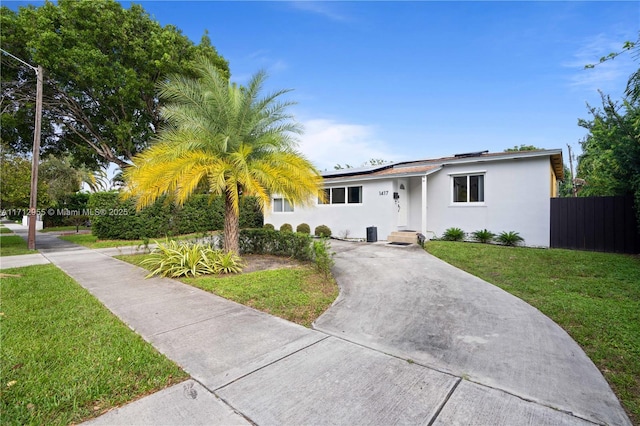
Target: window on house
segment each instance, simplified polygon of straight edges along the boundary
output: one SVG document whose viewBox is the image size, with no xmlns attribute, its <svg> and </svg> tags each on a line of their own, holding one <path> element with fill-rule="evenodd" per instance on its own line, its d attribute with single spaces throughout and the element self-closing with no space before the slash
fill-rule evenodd
<svg viewBox="0 0 640 426">
<path fill-rule="evenodd" d="M 330 189 L 324 189 L 320 191 L 320 195 L 318 198 L 318 204 L 330 204 L 331 200 L 331 193 Z M 324 199 L 323 201 L 322 195 L 324 195 Z"/>
<path fill-rule="evenodd" d="M 347 188 L 348 192 L 348 203 L 362 203 L 362 186 L 356 186 L 354 187 L 349 187 Z"/>
<path fill-rule="evenodd" d="M 345 202 L 345 188 L 332 188 L 331 192 L 331 204 L 344 204 Z"/>
<path fill-rule="evenodd" d="M 293 205 L 287 200 L 283 198 L 274 198 L 273 201 L 273 212 L 293 212 L 294 210 Z"/>
<path fill-rule="evenodd" d="M 484 202 L 484 175 L 480 174 L 478 175 L 473 175 L 457 176 L 453 177 L 453 203 L 461 203 Z"/>
<path fill-rule="evenodd" d="M 325 198 L 323 203 L 322 197 L 318 197 L 318 204 L 358 204 L 363 202 L 362 190 L 362 186 L 355 186 L 349 187 L 328 188 L 323 190 Z"/>
</svg>

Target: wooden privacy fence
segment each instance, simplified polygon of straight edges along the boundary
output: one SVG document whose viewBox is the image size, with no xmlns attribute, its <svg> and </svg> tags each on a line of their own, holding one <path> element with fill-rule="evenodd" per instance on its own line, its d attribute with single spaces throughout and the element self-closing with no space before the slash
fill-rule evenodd
<svg viewBox="0 0 640 426">
<path fill-rule="evenodd" d="M 550 244 L 551 248 L 560 248 L 635 254 L 640 253 L 640 238 L 633 203 L 633 198 L 629 196 L 602 197 L 551 198 Z"/>
</svg>

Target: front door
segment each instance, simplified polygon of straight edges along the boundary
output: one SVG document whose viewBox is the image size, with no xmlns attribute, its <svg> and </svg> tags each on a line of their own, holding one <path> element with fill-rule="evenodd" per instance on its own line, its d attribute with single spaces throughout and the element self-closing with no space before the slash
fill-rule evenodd
<svg viewBox="0 0 640 426">
<path fill-rule="evenodd" d="M 397 183 L 397 189 L 396 196 L 394 193 L 395 202 L 397 210 L 397 227 L 403 227 L 407 226 L 408 220 L 408 204 L 409 200 L 408 193 L 408 181 L 404 179 L 399 179 Z"/>
</svg>

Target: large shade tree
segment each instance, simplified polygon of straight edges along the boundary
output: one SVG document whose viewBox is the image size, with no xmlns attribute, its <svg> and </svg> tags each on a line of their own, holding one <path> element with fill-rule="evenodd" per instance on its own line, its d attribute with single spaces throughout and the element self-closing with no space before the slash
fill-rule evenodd
<svg viewBox="0 0 640 426">
<path fill-rule="evenodd" d="M 116 0 L 59 0 L 55 3 L 49 0 L 39 7 L 28 5 L 15 11 L 3 6 L 0 15 L 0 41 L 4 50 L 34 65 L 42 65 L 44 69 L 44 90 L 42 142 L 43 153 L 71 153 L 76 162 L 94 166 L 112 163 L 125 168 L 133 156 L 145 148 L 161 123 L 155 90 L 157 82 L 176 72 L 188 72 L 192 59 L 199 55 L 207 55 L 223 73 L 228 73 L 228 63 L 216 52 L 206 33 L 197 46 L 174 26 L 162 26 L 148 15 L 139 4 L 125 8 Z M 2 58 L 1 136 L 3 143 L 15 151 L 25 153 L 31 150 L 33 138 L 34 108 L 36 88 L 34 71 L 3 53 Z"/>
<path fill-rule="evenodd" d="M 264 209 L 269 207 L 272 194 L 279 194 L 293 203 L 305 203 L 317 196 L 322 185 L 321 175 L 308 160 L 295 150 L 295 135 L 301 133 L 301 128 L 286 111 L 293 103 L 280 100 L 289 90 L 281 90 L 265 96 L 261 94 L 266 76 L 264 72 L 256 73 L 245 87 L 230 83 L 210 59 L 200 57 L 195 66 L 197 76 L 174 75 L 160 86 L 160 97 L 166 102 L 160 111 L 167 124 L 159 134 L 156 143 L 134 158 L 134 165 L 124 171 L 127 189 L 124 196 L 135 197 L 139 208 L 151 205 L 163 194 L 168 194 L 179 204 L 185 202 L 191 194 L 205 187 L 211 196 L 223 196 L 225 201 L 224 246 L 225 251 L 238 251 L 239 225 L 239 203 L 241 195 L 253 195 L 259 198 Z"/>
<path fill-rule="evenodd" d="M 586 182 L 578 195 L 587 196 L 629 195 L 634 196 L 636 215 L 640 230 L 640 67 L 628 79 L 625 92 L 626 97 L 620 101 L 615 101 L 601 92 L 602 106 L 598 108 L 589 107 L 590 119 L 580 119 L 578 124 L 588 130 L 588 134 L 581 142 L 583 154 L 578 159 L 577 175 Z M 640 59 L 640 31 L 637 42 L 626 42 L 622 51 L 601 58 L 600 62 L 611 60 L 626 51 L 630 51 L 635 60 Z"/>
</svg>

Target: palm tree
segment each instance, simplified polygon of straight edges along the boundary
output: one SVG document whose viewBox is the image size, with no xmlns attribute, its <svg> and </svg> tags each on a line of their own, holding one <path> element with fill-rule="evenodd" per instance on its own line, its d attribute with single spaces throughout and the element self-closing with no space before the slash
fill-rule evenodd
<svg viewBox="0 0 640 426">
<path fill-rule="evenodd" d="M 281 90 L 262 98 L 260 94 L 267 75 L 262 71 L 254 75 L 246 87 L 231 84 L 208 59 L 200 58 L 195 62 L 196 78 L 178 75 L 174 76 L 160 86 L 160 97 L 167 102 L 160 112 L 168 125 L 159 132 L 156 143 L 146 150 L 133 158 L 134 165 L 125 170 L 124 175 L 128 187 L 124 197 L 137 197 L 137 207 L 142 208 L 154 203 L 161 195 L 168 194 L 179 204 L 184 203 L 192 193 L 204 185 L 212 196 L 223 196 L 225 201 L 224 240 L 223 244 L 226 251 L 238 251 L 239 223 L 239 199 L 241 195 L 255 195 L 260 199 L 263 210 L 269 207 L 272 194 L 279 194 L 291 202 L 305 204 L 318 194 L 322 184 L 320 174 L 310 162 L 294 149 L 295 143 L 294 134 L 301 134 L 301 128 L 286 111 L 292 102 L 282 102 L 278 99 L 290 90 Z"/>
</svg>

